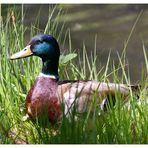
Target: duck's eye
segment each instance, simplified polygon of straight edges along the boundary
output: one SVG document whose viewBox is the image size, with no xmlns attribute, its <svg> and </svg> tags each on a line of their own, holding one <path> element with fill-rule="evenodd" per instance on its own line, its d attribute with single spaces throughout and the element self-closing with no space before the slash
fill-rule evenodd
<svg viewBox="0 0 148 148">
<path fill-rule="evenodd" d="M 36 44 L 44 43 L 43 42 L 39 40 L 35 42 L 37 43 Z"/>
</svg>

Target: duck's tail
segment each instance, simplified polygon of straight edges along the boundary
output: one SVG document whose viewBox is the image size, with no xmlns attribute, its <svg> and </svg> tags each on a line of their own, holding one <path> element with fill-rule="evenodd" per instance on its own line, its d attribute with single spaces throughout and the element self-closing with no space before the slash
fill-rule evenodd
<svg viewBox="0 0 148 148">
<path fill-rule="evenodd" d="M 138 99 L 139 99 L 141 88 L 142 90 L 142 86 L 138 84 L 136 85 L 131 85 L 127 86 L 130 87 L 132 91 L 137 98 Z"/>
<path fill-rule="evenodd" d="M 141 87 L 141 85 L 131 85 L 127 87 L 131 87 L 132 91 L 139 91 Z"/>
</svg>

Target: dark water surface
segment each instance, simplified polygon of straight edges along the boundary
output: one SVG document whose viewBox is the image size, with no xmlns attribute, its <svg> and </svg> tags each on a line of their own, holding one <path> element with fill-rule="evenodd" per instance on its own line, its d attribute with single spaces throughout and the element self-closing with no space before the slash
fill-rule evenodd
<svg viewBox="0 0 148 148">
<path fill-rule="evenodd" d="M 117 51 L 121 54 L 124 48 L 125 43 L 127 39 L 139 13 L 143 11 L 139 20 L 129 41 L 126 51 L 127 54 L 126 57 L 128 61 L 130 70 L 130 74 L 132 83 L 137 82 L 141 77 L 142 66 L 144 68 L 144 60 L 142 43 L 144 43 L 147 51 L 148 43 L 148 5 L 129 5 L 125 4 L 111 5 L 107 4 L 103 5 L 97 4 L 90 5 L 83 4 L 63 5 L 58 6 L 59 10 L 61 7 L 65 13 L 60 20 L 61 22 L 66 21 L 65 28 L 69 28 L 71 31 L 73 49 L 81 51 L 83 42 L 84 40 L 88 51 L 94 49 L 94 39 L 97 34 L 97 53 L 99 60 L 103 66 L 105 66 L 110 49 L 111 51 L 111 59 L 115 61 L 116 64 L 118 64 L 118 60 Z M 48 18 L 48 13 L 49 5 L 43 5 L 25 4 L 23 6 L 26 13 L 24 20 L 24 24 L 27 26 L 34 22 L 40 9 L 40 28 L 44 28 Z M 17 5 L 18 11 L 21 11 L 21 5 Z M 2 5 L 3 8 L 7 6 Z M 30 39 L 26 39 L 27 41 Z"/>
</svg>

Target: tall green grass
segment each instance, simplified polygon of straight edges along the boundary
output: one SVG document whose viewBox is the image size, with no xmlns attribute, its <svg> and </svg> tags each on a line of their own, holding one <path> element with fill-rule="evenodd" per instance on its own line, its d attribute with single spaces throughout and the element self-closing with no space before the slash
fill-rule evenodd
<svg viewBox="0 0 148 148">
<path fill-rule="evenodd" d="M 33 82 L 39 73 L 41 68 L 41 59 L 34 57 L 12 61 L 9 60 L 9 56 L 24 47 L 24 34 L 27 28 L 19 23 L 25 13 L 18 14 L 16 10 L 10 9 L 8 13 L 7 17 L 0 22 L 0 144 L 23 143 L 33 144 L 65 143 L 84 143 L 82 144 L 91 143 L 99 144 L 120 143 L 124 144 L 137 143 L 148 143 L 148 118 L 147 114 L 148 110 L 147 93 L 147 79 L 142 75 L 140 83 L 142 86 L 139 93 L 139 101 L 131 92 L 128 103 L 123 106 L 122 97 L 118 95 L 116 105 L 113 107 L 109 107 L 107 112 L 102 112 L 96 103 L 96 98 L 94 97 L 92 102 L 89 107 L 87 112 L 81 115 L 77 114 L 77 120 L 75 120 L 76 112 L 74 111 L 71 113 L 70 120 L 64 116 L 61 122 L 53 126 L 50 123 L 45 127 L 32 123 L 25 115 L 25 97 Z M 49 9 L 49 19 L 44 30 L 40 30 L 37 24 L 33 24 L 30 30 L 30 39 L 34 34 L 41 33 L 53 34 L 59 41 L 60 45 L 64 46 L 65 42 L 68 41 L 69 47 L 69 53 L 64 53 L 60 58 L 60 64 L 59 71 L 61 79 L 92 79 L 100 81 L 108 82 L 111 77 L 115 83 L 121 83 L 125 82 L 130 85 L 130 78 L 127 71 L 124 68 L 127 67 L 125 60 L 125 56 L 119 55 L 119 65 L 116 66 L 110 59 L 110 53 L 105 66 L 97 65 L 99 59 L 97 58 L 96 51 L 96 44 L 97 36 L 94 40 L 94 48 L 92 45 L 92 53 L 87 54 L 87 48 L 84 43 L 82 49 L 83 53 L 81 57 L 78 53 L 74 55 L 74 50 L 72 47 L 70 31 L 68 29 L 65 34 L 63 33 L 64 29 L 64 24 L 58 24 L 58 18 L 62 16 L 62 10 L 57 11 L 57 6 Z M 148 61 L 145 47 L 143 44 L 143 50 L 145 61 L 145 68 L 148 73 Z M 122 71 L 123 76 L 119 76 L 119 71 Z M 95 111 L 91 112 L 92 107 Z M 59 27 L 61 28 L 59 33 Z"/>
</svg>

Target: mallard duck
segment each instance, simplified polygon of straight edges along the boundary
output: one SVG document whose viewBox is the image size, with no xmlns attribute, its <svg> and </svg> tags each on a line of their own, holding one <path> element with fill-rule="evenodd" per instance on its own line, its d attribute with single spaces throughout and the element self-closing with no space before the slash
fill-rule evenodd
<svg viewBox="0 0 148 148">
<path fill-rule="evenodd" d="M 119 92 L 123 97 L 125 101 L 128 96 L 130 91 L 130 87 L 125 84 L 119 84 L 99 82 L 92 80 L 69 80 L 59 81 L 59 77 L 58 70 L 60 51 L 59 46 L 57 40 L 53 36 L 45 34 L 40 34 L 33 37 L 26 47 L 21 51 L 14 54 L 10 57 L 11 60 L 33 56 L 39 56 L 42 60 L 42 68 L 41 72 L 37 77 L 31 89 L 30 89 L 26 98 L 26 112 L 30 118 L 35 119 L 47 115 L 48 120 L 52 123 L 56 123 L 58 121 L 62 119 L 63 114 L 67 115 L 73 107 L 75 102 L 76 106 L 76 110 L 79 114 L 85 112 L 88 105 L 93 99 L 94 93 L 97 98 L 96 103 L 102 108 L 103 108 L 109 95 L 114 99 L 117 92 Z M 64 104 L 64 113 L 61 108 L 61 104 Z M 131 86 L 132 89 L 138 87 L 136 86 Z"/>
</svg>

